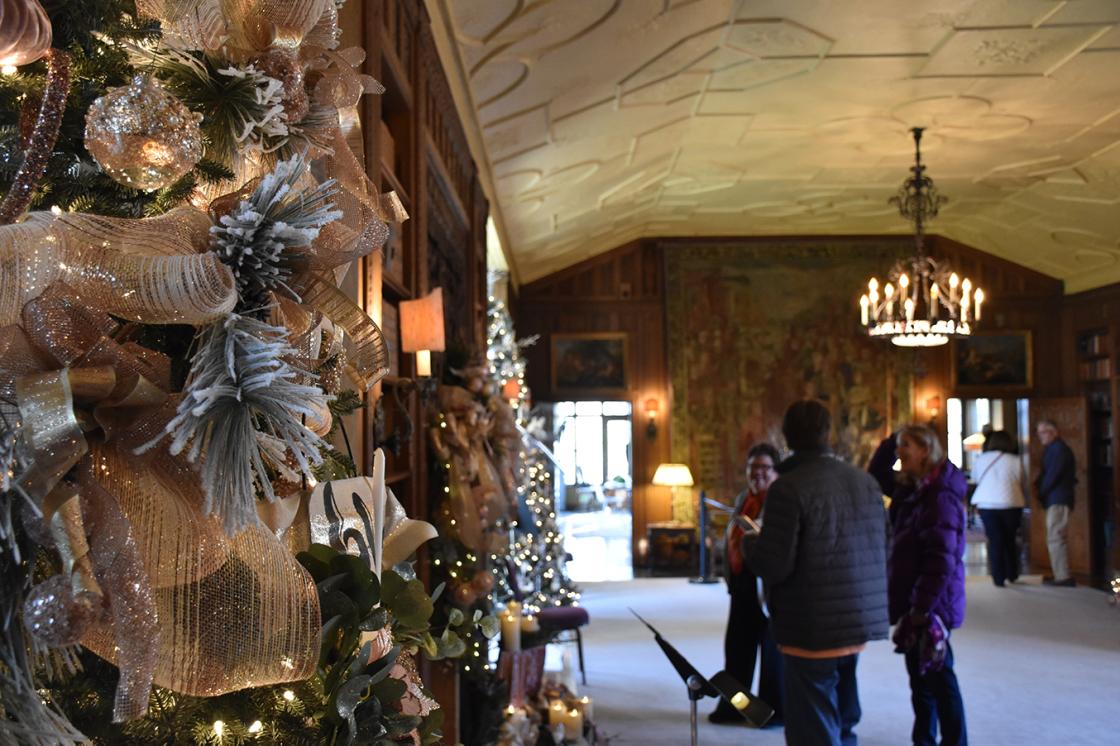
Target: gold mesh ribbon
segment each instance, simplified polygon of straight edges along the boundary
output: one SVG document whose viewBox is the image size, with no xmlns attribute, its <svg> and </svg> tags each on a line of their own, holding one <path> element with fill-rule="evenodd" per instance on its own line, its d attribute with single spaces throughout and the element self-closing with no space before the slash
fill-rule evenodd
<svg viewBox="0 0 1120 746">
<path fill-rule="evenodd" d="M 84 304 L 130 320 L 152 323 L 202 324 L 215 320 L 233 309 L 237 296 L 232 274 L 213 253 L 197 253 L 208 244 L 209 218 L 192 208 L 181 208 L 158 218 L 129 220 L 70 214 L 57 218 L 48 213 L 34 213 L 20 225 L 0 227 L 0 325 L 16 323 L 25 304 L 56 282 L 63 282 L 81 296 Z"/>
<path fill-rule="evenodd" d="M 142 713 L 150 681 L 190 695 L 213 696 L 241 688 L 308 678 L 316 667 L 321 619 L 313 581 L 278 539 L 261 526 L 226 539 L 217 520 L 201 516 L 202 491 L 194 470 L 161 447 L 140 458 L 132 450 L 163 430 L 178 402 L 149 379 L 166 380 L 166 366 L 149 353 L 142 357 L 107 336 L 115 325 L 108 319 L 78 307 L 66 286 L 54 286 L 26 305 L 23 334 L 52 364 L 88 367 L 25 374 L 15 381 L 19 407 L 39 471 L 29 483 L 37 491 L 49 490 L 75 462 L 82 481 L 82 513 L 90 530 L 89 553 L 113 621 L 98 625 L 81 639 L 84 645 L 123 669 L 115 716 L 130 718 Z M 76 538 L 72 509 L 55 535 Z M 117 559 L 128 540 L 135 543 L 135 557 Z M 83 552 L 59 547 L 78 560 Z M 158 618 L 162 635 L 151 633 Z M 120 521 L 111 512 L 119 505 Z"/>
<path fill-rule="evenodd" d="M 92 454 L 96 481 L 109 493 L 115 495 L 135 531 L 148 574 L 160 581 L 154 588 L 155 607 L 163 629 L 154 679 L 157 684 L 193 696 L 214 696 L 239 689 L 303 679 L 313 675 L 317 661 L 321 619 L 313 580 L 274 535 L 262 526 L 251 527 L 227 540 L 216 517 L 203 517 L 197 508 L 203 498 L 196 479 L 187 484 L 196 493 L 193 504 L 182 501 L 183 484 L 169 485 L 176 477 L 155 469 L 137 468 L 136 460 L 117 449 L 96 446 Z M 104 637 L 82 641 L 95 653 L 116 662 L 113 646 Z"/>
<path fill-rule="evenodd" d="M 357 386 L 366 391 L 388 373 L 388 353 L 381 330 L 359 306 L 329 281 L 317 275 L 307 275 L 299 291 L 302 302 L 327 317 L 334 324 L 346 332 L 345 344 L 348 358 L 346 369 Z"/>
</svg>

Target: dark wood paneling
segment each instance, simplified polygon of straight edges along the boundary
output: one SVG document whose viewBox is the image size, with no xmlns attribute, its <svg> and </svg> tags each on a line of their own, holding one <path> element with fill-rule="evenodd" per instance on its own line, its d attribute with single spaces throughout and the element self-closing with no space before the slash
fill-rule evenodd
<svg viewBox="0 0 1120 746">
<path fill-rule="evenodd" d="M 387 0 L 364 4 L 362 46 L 368 51 L 364 70 L 386 85 L 385 95 L 365 98 L 362 105 L 368 173 L 383 191 L 398 190 L 411 218 L 402 226 L 400 247 L 404 257 L 404 279 L 399 284 L 382 278 L 380 251 L 366 260 L 364 301 L 370 313 L 382 303 L 393 305 L 425 294 L 435 285 L 446 286 L 444 298 L 448 340 L 472 355 L 483 354 L 486 305 L 485 239 L 488 208 L 432 37 L 430 20 L 421 0 Z M 391 488 L 411 516 L 425 519 L 434 500 L 429 494 L 425 408 L 414 392 L 405 396 L 404 410 L 413 421 L 413 433 L 399 455 L 390 458 L 388 473 Z M 458 684 L 455 666 L 425 664 L 425 677 L 445 711 L 443 734 L 446 743 L 458 742 Z M 405 383 L 401 379 L 373 389 L 364 427 L 370 435 L 374 426 L 372 405 L 383 397 L 382 390 Z M 389 164 L 382 161 L 382 122 L 393 141 L 395 153 Z M 415 357 L 401 353 L 401 377 L 415 375 Z M 365 470 L 371 469 L 373 437 L 368 437 L 363 459 Z M 418 569 L 424 578 L 429 577 L 425 549 L 420 548 Z M 402 418 L 394 401 L 389 425 L 398 424 Z M 442 355 L 432 356 L 437 375 Z"/>
<path fill-rule="evenodd" d="M 537 401 L 553 401 L 557 396 L 550 390 L 550 335 L 559 332 L 611 331 L 628 333 L 630 341 L 631 386 L 628 395 L 634 407 L 634 546 L 645 535 L 648 522 L 669 519 L 669 491 L 649 485 L 655 467 L 669 458 L 670 387 L 666 341 L 663 252 L 678 243 L 773 242 L 775 238 L 721 237 L 706 239 L 646 239 L 633 242 L 522 286 L 513 307 L 519 335 L 541 334 L 541 342 L 529 349 L 527 379 Z M 939 236 L 931 236 L 928 243 L 931 255 L 950 261 L 957 270 L 983 288 L 989 299 L 984 310 L 984 329 L 1031 329 L 1036 357 L 1034 396 L 1058 396 L 1068 393 L 1067 374 L 1053 352 L 1064 349 L 1062 282 Z M 950 395 L 949 347 L 910 352 L 884 344 L 883 355 L 915 355 L 917 364 L 913 396 L 915 420 L 929 420 L 924 402 L 936 395 L 944 402 Z M 646 438 L 642 402 L 654 396 L 662 403 L 656 439 Z M 820 242 L 822 237 L 789 237 L 794 244 Z M 1120 321 L 1120 292 L 1116 293 L 1115 306 Z"/>
</svg>

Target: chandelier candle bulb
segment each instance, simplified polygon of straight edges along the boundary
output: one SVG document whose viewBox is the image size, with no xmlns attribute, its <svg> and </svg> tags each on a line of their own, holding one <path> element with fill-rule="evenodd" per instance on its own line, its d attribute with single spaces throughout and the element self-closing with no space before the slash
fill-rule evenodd
<svg viewBox="0 0 1120 746">
<path fill-rule="evenodd" d="M 949 281 L 950 289 L 950 303 L 957 303 L 957 290 L 959 283 L 959 277 L 955 272 L 950 275 Z"/>
<path fill-rule="evenodd" d="M 869 299 L 867 295 L 863 295 L 860 299 L 861 325 L 867 326 L 869 322 Z"/>
<path fill-rule="evenodd" d="M 939 289 L 937 283 L 933 282 L 930 287 L 930 308 L 933 319 L 937 319 L 939 308 Z"/>
<path fill-rule="evenodd" d="M 981 288 L 976 288 L 974 295 L 974 318 L 976 321 L 980 321 L 981 311 L 981 304 L 984 299 L 984 294 Z"/>
<path fill-rule="evenodd" d="M 913 322 L 915 306 L 913 298 L 906 298 L 904 305 L 906 319 L 908 324 Z"/>
</svg>

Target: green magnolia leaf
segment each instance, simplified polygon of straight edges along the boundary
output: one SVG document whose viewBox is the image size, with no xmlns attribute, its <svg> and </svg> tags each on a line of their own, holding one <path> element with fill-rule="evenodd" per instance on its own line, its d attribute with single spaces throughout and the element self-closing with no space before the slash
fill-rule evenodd
<svg viewBox="0 0 1120 746">
<path fill-rule="evenodd" d="M 373 639 L 362 645 L 358 654 L 351 663 L 347 670 L 348 675 L 352 677 L 357 675 L 368 663 L 372 651 Z"/>
<path fill-rule="evenodd" d="M 358 725 L 354 713 L 358 705 L 365 697 L 365 693 L 370 684 L 369 677 L 365 676 L 356 676 L 344 683 L 334 695 L 334 707 L 339 716 L 346 722 L 348 731 L 348 743 L 353 743 L 358 733 Z"/>
<path fill-rule="evenodd" d="M 450 629 L 446 629 L 439 639 L 438 644 L 437 657 L 456 658 L 461 656 L 466 652 L 467 648 L 466 642 L 456 633 Z"/>
<path fill-rule="evenodd" d="M 431 595 L 432 602 L 435 603 L 440 597 L 444 591 L 446 587 L 446 582 L 440 582 L 433 591 Z"/>
<path fill-rule="evenodd" d="M 322 595 L 334 590 L 342 589 L 349 582 L 349 576 L 345 573 L 336 573 L 317 582 L 316 587 L 319 594 Z"/>
<path fill-rule="evenodd" d="M 462 611 L 457 608 L 452 608 L 449 614 L 449 625 L 455 627 L 463 623 L 465 617 Z"/>
<path fill-rule="evenodd" d="M 384 607 L 379 607 L 372 610 L 366 618 L 361 623 L 359 628 L 363 631 L 375 631 L 381 629 L 389 623 L 388 612 Z"/>
<path fill-rule="evenodd" d="M 319 667 L 326 668 L 328 662 L 335 643 L 337 641 L 339 629 L 343 619 L 341 615 L 330 618 L 323 626 L 321 633 L 321 646 L 319 660 Z"/>
<path fill-rule="evenodd" d="M 389 736 L 394 738 L 404 736 L 420 726 L 421 722 L 421 718 L 414 716 L 408 716 L 394 712 L 392 715 L 385 715 L 384 720 L 387 724 Z"/>
<path fill-rule="evenodd" d="M 296 555 L 297 560 L 308 572 L 316 582 L 320 582 L 330 575 L 330 571 L 329 564 L 318 559 L 307 552 L 301 552 Z"/>
<path fill-rule="evenodd" d="M 381 580 L 381 598 L 382 604 L 391 609 L 392 609 L 397 597 L 404 589 L 406 585 L 406 581 L 399 575 L 391 570 L 383 572 Z"/>
<path fill-rule="evenodd" d="M 406 690 L 406 686 L 404 682 L 394 678 L 386 677 L 379 682 L 373 685 L 374 689 L 374 693 L 381 702 L 394 702 L 399 700 L 404 694 Z"/>
<path fill-rule="evenodd" d="M 441 707 L 440 709 L 432 710 L 422 721 L 418 729 L 418 733 L 424 743 L 433 743 L 438 742 L 440 735 L 439 731 L 443 723 L 444 717 L 444 711 Z M 428 740 L 434 736 L 435 740 Z"/>
<path fill-rule="evenodd" d="M 347 628 L 354 627 L 359 623 L 358 608 L 348 595 L 340 591 L 335 590 L 322 595 L 320 599 L 321 616 L 329 619 L 340 615 L 343 619 L 342 625 Z"/>
<path fill-rule="evenodd" d="M 483 613 L 481 609 L 475 609 L 472 616 L 472 624 L 477 625 L 482 617 Z"/>
<path fill-rule="evenodd" d="M 317 544 L 311 544 L 306 553 L 317 560 L 329 565 L 332 559 L 340 554 L 339 552 L 327 545 Z"/>
<path fill-rule="evenodd" d="M 349 576 L 349 584 L 346 590 L 358 606 L 363 616 L 379 602 L 381 593 L 380 586 L 376 575 L 372 572 L 361 558 L 353 555 L 345 554 L 339 554 L 331 560 L 330 564 L 332 572 L 345 573 Z"/>
<path fill-rule="evenodd" d="M 434 605 L 425 590 L 422 582 L 418 580 L 412 580 L 407 583 L 402 591 L 398 593 L 392 602 L 388 604 L 390 610 L 397 619 L 405 626 L 412 629 L 421 629 L 426 626 L 434 610 Z"/>
<path fill-rule="evenodd" d="M 497 617 L 492 615 L 488 615 L 483 617 L 479 620 L 478 625 L 484 636 L 488 639 L 494 639 L 498 637 L 500 633 L 500 623 Z"/>
<path fill-rule="evenodd" d="M 334 707 L 339 716 L 345 719 L 352 717 L 357 706 L 365 697 L 365 692 L 372 685 L 371 676 L 359 675 L 351 678 L 340 686 L 334 697 Z"/>
</svg>

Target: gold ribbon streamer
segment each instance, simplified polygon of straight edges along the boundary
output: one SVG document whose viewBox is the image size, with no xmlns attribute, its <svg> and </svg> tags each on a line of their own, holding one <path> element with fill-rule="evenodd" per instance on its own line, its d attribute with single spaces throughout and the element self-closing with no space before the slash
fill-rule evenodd
<svg viewBox="0 0 1120 746">
<path fill-rule="evenodd" d="M 346 346 L 348 357 L 346 369 L 355 383 L 364 390 L 368 390 L 388 373 L 388 353 L 381 330 L 359 306 L 329 281 L 319 276 L 308 274 L 299 291 L 303 303 L 321 313 L 346 332 Z"/>
<path fill-rule="evenodd" d="M 27 451 L 28 466 L 18 485 L 39 505 L 64 476 L 87 452 L 88 448 L 74 412 L 72 395 L 67 370 L 62 370 L 20 377 L 16 382 L 17 405 L 21 418 L 23 438 L 22 443 Z"/>
</svg>

